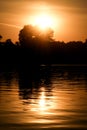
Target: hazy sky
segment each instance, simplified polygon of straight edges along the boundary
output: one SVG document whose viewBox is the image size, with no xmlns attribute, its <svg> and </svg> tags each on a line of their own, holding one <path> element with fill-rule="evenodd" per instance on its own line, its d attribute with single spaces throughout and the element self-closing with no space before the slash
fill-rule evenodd
<svg viewBox="0 0 87 130">
<path fill-rule="evenodd" d="M 55 39 L 62 41 L 62 40 L 66 42 L 66 41 L 75 40 L 85 40 L 87 37 L 87 0 L 0 0 L 0 33 L 3 37 L 3 39 L 11 38 L 14 42 L 15 41 L 18 39 L 18 35 L 19 31 L 24 25 L 28 24 L 33 23 L 33 17 L 38 15 L 39 13 L 43 12 L 47 13 L 55 19 L 55 25 L 56 27 L 54 29 L 55 35 Z"/>
</svg>

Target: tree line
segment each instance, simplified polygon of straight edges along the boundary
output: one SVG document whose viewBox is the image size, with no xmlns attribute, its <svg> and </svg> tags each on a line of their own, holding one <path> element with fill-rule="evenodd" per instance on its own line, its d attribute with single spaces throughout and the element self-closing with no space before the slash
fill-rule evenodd
<svg viewBox="0 0 87 130">
<path fill-rule="evenodd" d="M 15 43 L 13 43 L 11 39 L 8 39 L 4 42 L 2 42 L 3 37 L 0 34 L 0 61 L 6 63 L 15 63 L 28 64 L 26 63 L 32 64 L 30 63 L 37 64 L 55 64 L 53 63 L 62 64 L 86 64 L 87 62 L 87 57 L 86 59 L 87 53 L 87 40 L 86 38 L 85 42 L 79 41 L 71 41 L 66 43 L 63 41 L 55 41 L 54 37 L 54 32 L 51 28 L 47 28 L 47 29 L 42 31 L 39 27 L 30 25 L 25 25 L 19 32 L 19 41 Z"/>
</svg>

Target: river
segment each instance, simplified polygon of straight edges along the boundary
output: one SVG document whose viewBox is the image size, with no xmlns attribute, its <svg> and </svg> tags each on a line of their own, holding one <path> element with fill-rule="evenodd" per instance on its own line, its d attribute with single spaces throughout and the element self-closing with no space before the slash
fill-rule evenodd
<svg viewBox="0 0 87 130">
<path fill-rule="evenodd" d="M 1 67 L 0 70 L 0 130 L 33 130 L 31 129 L 38 130 L 44 130 L 42 129 L 51 130 L 66 130 L 70 129 L 70 130 L 74 129 L 78 130 L 81 129 L 86 130 L 87 128 L 87 66 L 74 65 L 68 66 L 70 65 L 52 65 L 50 66 L 42 65 L 38 67 L 21 67 L 17 68 L 13 67 Z"/>
</svg>

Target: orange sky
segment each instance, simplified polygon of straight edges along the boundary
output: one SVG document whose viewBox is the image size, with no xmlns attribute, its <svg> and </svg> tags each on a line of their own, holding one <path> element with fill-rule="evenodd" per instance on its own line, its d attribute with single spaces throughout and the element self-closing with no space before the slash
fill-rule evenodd
<svg viewBox="0 0 87 130">
<path fill-rule="evenodd" d="M 71 1 L 65 0 L 26 0 L 0 0 L 0 35 L 4 36 L 3 37 L 3 40 L 7 40 L 5 39 L 10 38 L 13 40 L 11 41 L 17 41 L 19 32 L 22 27 L 27 24 L 31 24 L 34 23 L 34 17 L 36 17 L 40 14 L 44 12 L 46 14 L 48 14 L 53 18 L 55 27 L 54 25 L 52 28 L 54 29 L 55 35 L 56 36 L 54 36 L 56 40 L 64 41 L 66 42 L 72 40 L 80 40 L 84 41 L 87 37 L 87 0 L 69 0 Z"/>
</svg>

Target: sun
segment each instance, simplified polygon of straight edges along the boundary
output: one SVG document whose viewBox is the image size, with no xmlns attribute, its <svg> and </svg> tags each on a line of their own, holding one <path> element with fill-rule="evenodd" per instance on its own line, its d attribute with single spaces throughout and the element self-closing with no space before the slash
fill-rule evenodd
<svg viewBox="0 0 87 130">
<path fill-rule="evenodd" d="M 42 14 L 37 16 L 36 16 L 34 20 L 34 25 L 37 25 L 40 29 L 44 30 L 50 27 L 52 28 L 53 26 L 53 21 L 52 17 L 46 14 Z"/>
</svg>

